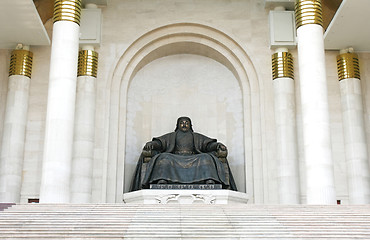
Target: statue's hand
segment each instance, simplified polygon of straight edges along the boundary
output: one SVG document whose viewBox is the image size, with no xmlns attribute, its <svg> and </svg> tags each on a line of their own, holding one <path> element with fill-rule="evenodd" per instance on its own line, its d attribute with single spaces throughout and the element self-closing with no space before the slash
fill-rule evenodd
<svg viewBox="0 0 370 240">
<path fill-rule="evenodd" d="M 217 150 L 223 151 L 227 151 L 227 150 L 226 146 L 221 143 L 218 143 L 217 148 Z"/>
<path fill-rule="evenodd" d="M 151 157 L 152 155 L 153 150 L 154 148 L 154 144 L 151 142 L 147 142 L 143 148 L 143 151 L 142 152 L 145 157 Z"/>
<path fill-rule="evenodd" d="M 227 148 L 226 146 L 221 143 L 218 143 L 217 146 L 217 153 L 218 157 L 226 158 L 228 153 Z"/>
<path fill-rule="evenodd" d="M 143 150 L 148 151 L 150 151 L 154 149 L 154 146 L 153 142 L 147 142 L 143 148 Z"/>
<path fill-rule="evenodd" d="M 147 142 L 143 148 L 143 149 L 142 153 L 143 151 L 144 156 L 153 156 L 156 152 L 160 150 L 161 147 L 160 142 L 156 141 L 149 141 L 151 142 Z"/>
</svg>

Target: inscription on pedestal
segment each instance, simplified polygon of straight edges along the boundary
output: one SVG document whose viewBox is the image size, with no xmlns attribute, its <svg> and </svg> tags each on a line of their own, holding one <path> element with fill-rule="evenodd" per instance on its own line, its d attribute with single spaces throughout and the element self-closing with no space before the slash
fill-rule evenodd
<svg viewBox="0 0 370 240">
<path fill-rule="evenodd" d="M 176 189 L 193 190 L 191 189 L 202 190 L 211 190 L 222 189 L 222 185 L 220 184 L 150 184 L 150 189 L 161 189 L 165 190 L 166 189 L 172 189 L 170 190 Z"/>
</svg>

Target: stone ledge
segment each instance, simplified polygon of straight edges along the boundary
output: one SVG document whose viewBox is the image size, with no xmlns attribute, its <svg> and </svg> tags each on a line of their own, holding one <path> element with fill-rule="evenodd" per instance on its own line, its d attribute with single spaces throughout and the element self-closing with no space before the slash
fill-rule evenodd
<svg viewBox="0 0 370 240">
<path fill-rule="evenodd" d="M 213 190 L 217 189 L 218 190 L 222 189 L 222 185 L 220 184 L 150 184 L 150 189 L 154 189 L 173 190 L 177 189 L 178 190 Z"/>
<path fill-rule="evenodd" d="M 12 206 L 16 204 L 14 203 L 0 203 L 0 211 L 5 211 L 3 210 L 7 209 Z"/>
<path fill-rule="evenodd" d="M 147 189 L 126 193 L 123 196 L 123 201 L 128 204 L 132 203 L 133 204 L 233 204 L 238 203 L 247 204 L 249 199 L 249 195 L 245 193 L 228 190 L 199 190 L 165 189 Z"/>
</svg>

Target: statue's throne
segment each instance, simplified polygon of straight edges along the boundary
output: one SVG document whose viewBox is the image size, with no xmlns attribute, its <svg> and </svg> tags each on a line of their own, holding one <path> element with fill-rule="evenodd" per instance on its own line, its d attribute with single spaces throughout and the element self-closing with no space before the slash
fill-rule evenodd
<svg viewBox="0 0 370 240">
<path fill-rule="evenodd" d="M 196 184 L 188 184 L 188 188 L 176 188 L 176 185 L 180 186 L 185 184 L 153 184 L 161 188 L 147 189 L 141 189 L 137 191 L 133 191 L 123 194 L 123 200 L 125 203 L 142 204 L 230 204 L 241 203 L 246 204 L 249 198 L 248 194 L 236 191 L 232 191 L 229 189 L 217 189 L 215 185 L 213 188 L 207 184 L 203 185 L 201 184 L 198 186 L 205 186 L 205 188 L 191 188 L 196 186 Z M 155 155 L 161 152 L 150 150 L 143 150 L 141 157 L 142 161 L 140 173 L 140 182 L 143 186 L 143 182 L 148 166 L 148 164 Z M 227 162 L 227 151 L 219 151 L 214 153 L 222 164 L 221 164 L 224 169 L 226 180 L 229 182 L 233 181 L 231 172 Z"/>
<path fill-rule="evenodd" d="M 129 192 L 123 195 L 123 201 L 127 203 L 162 204 L 172 203 L 183 204 L 203 203 L 212 204 L 245 203 L 249 200 L 246 193 L 238 192 L 234 179 L 227 160 L 227 150 L 226 146 L 216 140 L 195 132 L 192 130 L 190 117 L 180 117 L 177 122 L 177 126 L 175 131 L 155 138 L 151 141 L 146 143 L 140 156 Z"/>
<path fill-rule="evenodd" d="M 143 183 L 143 179 L 144 179 L 147 168 L 147 165 L 150 161 L 155 155 L 160 153 L 160 152 L 153 150 L 145 150 L 145 148 L 142 152 L 143 158 L 143 162 L 141 170 L 141 184 Z M 226 181 L 229 182 L 230 182 L 230 174 L 229 167 L 227 161 L 227 150 L 225 151 L 223 151 L 219 149 L 219 150 L 215 152 L 216 157 L 220 160 L 224 169 L 226 177 Z"/>
</svg>

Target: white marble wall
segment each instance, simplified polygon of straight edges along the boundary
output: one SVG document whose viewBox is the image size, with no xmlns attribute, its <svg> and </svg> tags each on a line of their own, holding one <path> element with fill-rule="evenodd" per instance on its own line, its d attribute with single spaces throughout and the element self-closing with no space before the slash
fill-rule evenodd
<svg viewBox="0 0 370 240">
<path fill-rule="evenodd" d="M 46 47 L 32 47 L 32 51 L 37 57 L 33 59 L 32 79 L 30 84 L 29 97 L 28 115 L 26 131 L 25 149 L 23 167 L 23 180 L 21 192 L 21 202 L 27 202 L 29 198 L 39 198 L 40 185 L 41 179 L 41 173 L 43 154 L 45 128 L 46 110 L 48 91 L 49 66 L 50 54 L 51 49 Z M 52 21 L 47 24 L 51 25 Z"/>
<path fill-rule="evenodd" d="M 358 53 L 358 55 L 360 63 L 361 81 L 361 85 L 363 100 L 365 117 L 364 117 L 366 133 L 367 143 L 367 147 L 369 154 L 370 152 L 370 106 L 370 94 L 368 94 L 370 91 L 370 54 L 366 53 Z M 368 159 L 369 163 L 370 166 L 370 159 Z"/>
<path fill-rule="evenodd" d="M 2 141 L 3 127 L 4 118 L 6 105 L 7 92 L 8 86 L 8 73 L 9 69 L 10 57 L 11 50 L 1 49 L 0 50 L 0 141 Z"/>
<path fill-rule="evenodd" d="M 139 37 L 159 27 L 176 23 L 197 23 L 212 27 L 226 34 L 239 43 L 251 60 L 251 66 L 257 74 L 255 82 L 251 82 L 258 90 L 258 103 L 254 107 L 260 111 L 260 115 L 252 115 L 251 118 L 256 127 L 249 130 L 262 141 L 252 144 L 253 159 L 261 159 L 255 162 L 247 162 L 247 178 L 254 179 L 246 186 L 251 195 L 251 202 L 266 203 L 278 203 L 277 168 L 275 142 L 275 122 L 274 115 L 273 82 L 271 78 L 271 51 L 269 47 L 268 10 L 264 8 L 264 1 L 256 0 L 216 0 L 211 2 L 202 0 L 175 0 L 128 1 L 110 0 L 107 7 L 103 8 L 102 42 L 100 48 L 96 49 L 99 54 L 99 63 L 96 100 L 94 158 L 92 202 L 107 202 L 107 183 L 109 176 L 107 171 L 109 143 L 117 139 L 109 139 L 109 123 L 107 119 L 111 99 L 109 97 L 110 87 L 109 82 L 120 58 Z M 26 202 L 28 198 L 37 198 L 39 194 L 46 110 L 50 53 L 50 47 L 31 47 L 34 54 L 33 74 L 30 87 L 29 108 L 26 135 L 21 202 Z M 336 52 L 326 52 L 326 64 L 332 150 L 337 198 L 346 203 L 348 196 L 346 175 L 339 85 L 336 74 Z M 359 57 L 361 64 L 361 82 L 363 91 L 368 148 L 370 147 L 370 98 L 370 53 L 360 53 Z M 305 178 L 304 161 L 302 153 L 302 117 L 299 86 L 299 70 L 296 62 L 295 67 L 298 147 L 300 163 L 301 199 L 305 203 Z M 0 50 L 0 121 L 3 122 L 8 77 L 9 57 L 7 50 Z M 231 138 L 204 127 L 204 119 L 199 119 L 195 112 L 194 130 L 218 138 L 230 147 Z M 137 133 L 141 134 L 144 142 L 156 135 L 173 129 L 175 116 L 168 119 L 167 126 L 157 130 L 143 131 L 133 128 Z M 227 74 L 227 70 L 213 63 L 212 70 L 218 73 Z M 135 84 L 147 68 L 142 69 L 131 83 Z M 136 140 L 133 149 L 140 149 L 143 143 Z M 203 62 L 203 58 L 195 57 L 199 63 L 212 63 L 213 59 Z M 297 52 L 292 50 L 293 58 L 297 63 Z M 136 117 L 143 113 L 136 109 Z M 119 185 L 118 180 L 114 179 L 112 184 Z M 245 140 L 248 144 L 250 136 L 245 136 Z M 166 59 L 159 59 L 158 64 L 162 61 L 166 64 Z M 0 135 L 4 124 L 0 124 Z M 230 81 L 236 82 L 235 78 L 230 77 Z M 48 31 L 52 27 L 48 22 Z M 195 77 L 199 79 L 200 71 Z M 135 158 L 133 153 L 130 162 Z M 139 139 L 137 135 L 133 139 Z M 230 161 L 236 161 L 233 157 Z"/>
</svg>

